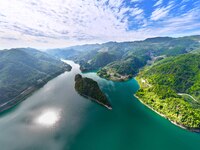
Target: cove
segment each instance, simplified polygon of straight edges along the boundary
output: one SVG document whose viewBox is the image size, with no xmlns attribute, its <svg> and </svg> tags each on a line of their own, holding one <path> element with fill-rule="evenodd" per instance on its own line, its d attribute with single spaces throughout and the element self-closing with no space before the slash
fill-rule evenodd
<svg viewBox="0 0 200 150">
<path fill-rule="evenodd" d="M 71 71 L 62 74 L 50 81 L 43 87 L 37 91 L 24 101 L 12 109 L 3 114 L 0 115 L 0 149 L 5 150 L 148 150 L 193 150 L 200 149 L 200 134 L 195 133 L 179 128 L 149 109 L 138 101 L 133 95 L 138 90 L 139 86 L 136 80 L 132 79 L 126 82 L 116 82 L 108 81 L 97 76 L 95 72 L 85 73 L 83 76 L 89 77 L 98 82 L 101 88 L 108 97 L 113 108 L 111 111 L 79 95 L 74 88 L 74 77 L 78 72 L 80 74 L 79 65 L 71 61 L 66 61 L 73 67 Z"/>
</svg>

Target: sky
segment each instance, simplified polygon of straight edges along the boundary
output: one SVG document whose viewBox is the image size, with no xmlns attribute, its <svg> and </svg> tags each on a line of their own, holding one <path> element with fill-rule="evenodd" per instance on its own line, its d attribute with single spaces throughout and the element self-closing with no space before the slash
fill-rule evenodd
<svg viewBox="0 0 200 150">
<path fill-rule="evenodd" d="M 200 0 L 0 0 L 0 49 L 19 47 L 32 47 L 40 49 L 54 48 L 93 43 L 102 43 L 110 41 L 116 41 L 120 42 L 125 41 L 129 41 L 142 40 L 146 38 L 160 36 L 170 36 L 174 37 L 190 35 L 200 35 Z"/>
</svg>

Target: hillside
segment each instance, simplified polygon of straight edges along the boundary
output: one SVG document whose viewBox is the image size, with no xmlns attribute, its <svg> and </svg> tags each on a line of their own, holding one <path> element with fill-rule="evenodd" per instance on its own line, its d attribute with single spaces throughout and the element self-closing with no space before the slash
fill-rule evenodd
<svg viewBox="0 0 200 150">
<path fill-rule="evenodd" d="M 20 49 L 16 49 L 4 50 L 0 51 L 0 107 L 1 105 L 0 111 L 4 110 L 11 106 L 20 101 L 25 97 L 43 85 L 48 81 L 54 77 L 67 70 L 67 71 L 71 70 L 71 66 L 68 65 L 58 60 L 47 54 L 34 49 L 26 48 L 18 48 Z"/>
<path fill-rule="evenodd" d="M 99 87 L 99 86 L 97 82 L 91 79 L 86 77 L 84 78 L 79 74 L 78 73 L 75 77 L 75 88 L 77 92 L 81 95 L 90 99 L 108 108 L 108 109 L 112 109 L 110 104 L 105 94 L 103 93 Z"/>
<path fill-rule="evenodd" d="M 138 72 L 139 69 L 147 64 L 152 64 L 156 58 L 175 56 L 191 52 L 196 53 L 200 48 L 200 36 L 189 36 L 185 37 L 176 38 L 166 37 L 161 37 L 149 38 L 145 40 L 141 41 L 127 42 L 110 42 L 102 44 L 85 45 L 76 47 L 71 47 L 63 49 L 59 49 L 49 50 L 47 52 L 52 55 L 61 58 L 71 59 L 80 64 L 82 72 L 83 71 L 100 70 L 98 74 L 102 77 L 112 80 L 125 80 L 129 77 L 135 76 Z M 118 67 L 122 65 L 124 67 Z M 115 74 L 115 77 L 112 76 Z"/>
<path fill-rule="evenodd" d="M 198 130 L 199 132 L 200 126 L 200 60 L 200 54 L 186 54 L 178 56 L 166 58 L 166 59 L 159 61 L 152 66 L 148 67 L 141 71 L 137 79 L 139 81 L 141 88 L 136 94 L 142 102 L 149 106 L 153 109 L 162 114 L 166 117 L 172 121 L 176 123 L 192 130 Z"/>
<path fill-rule="evenodd" d="M 142 59 L 135 56 L 129 56 L 119 61 L 115 61 L 111 63 L 100 69 L 97 73 L 99 76 L 110 80 L 117 81 L 123 81 L 127 80 L 138 73 L 140 68 L 144 66 L 146 63 L 146 61 Z"/>
</svg>

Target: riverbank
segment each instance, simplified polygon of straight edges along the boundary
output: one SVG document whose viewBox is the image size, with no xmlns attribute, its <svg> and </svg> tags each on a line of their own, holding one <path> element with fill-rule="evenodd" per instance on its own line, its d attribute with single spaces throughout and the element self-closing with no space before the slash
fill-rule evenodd
<svg viewBox="0 0 200 150">
<path fill-rule="evenodd" d="M 71 71 L 69 70 L 65 70 L 58 72 L 52 75 L 47 77 L 48 78 L 43 79 L 39 79 L 39 80 L 43 81 L 38 84 L 31 86 L 27 88 L 23 91 L 17 96 L 11 99 L 7 102 L 4 103 L 0 105 L 0 113 L 1 113 L 17 105 L 33 94 L 35 92 L 41 88 L 48 82 L 59 75 L 65 72 L 66 71 Z"/>
<path fill-rule="evenodd" d="M 159 115 L 168 120 L 173 124 L 183 129 L 188 130 L 192 132 L 200 133 L 200 129 L 189 128 L 184 126 L 184 125 L 179 124 L 176 122 L 170 119 L 163 114 L 157 111 L 151 107 L 142 100 L 141 101 L 141 97 L 140 99 L 136 94 L 133 95 L 144 105 Z"/>
</svg>

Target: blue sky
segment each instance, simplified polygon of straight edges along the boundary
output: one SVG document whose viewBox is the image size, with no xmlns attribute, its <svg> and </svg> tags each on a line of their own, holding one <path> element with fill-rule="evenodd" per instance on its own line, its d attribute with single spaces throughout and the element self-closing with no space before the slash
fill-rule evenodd
<svg viewBox="0 0 200 150">
<path fill-rule="evenodd" d="M 89 43 L 101 43 L 109 41 L 128 41 L 141 40 L 149 37 L 162 36 L 175 36 L 173 37 L 189 35 L 200 34 L 200 0 L 8 0 L 0 0 L 0 48 L 23 47 L 47 48 L 60 47 L 65 47 L 73 45 Z"/>
</svg>

